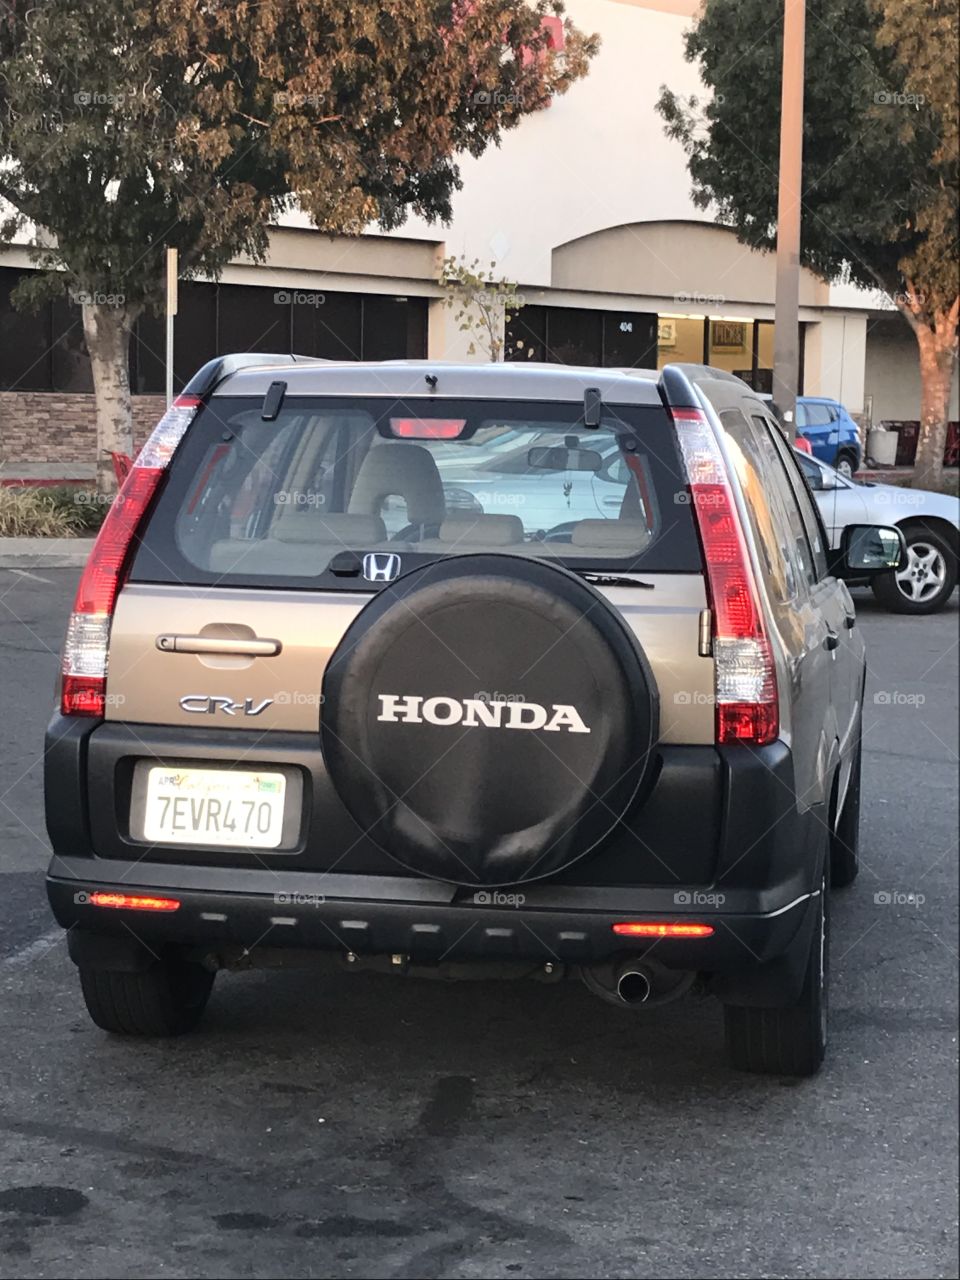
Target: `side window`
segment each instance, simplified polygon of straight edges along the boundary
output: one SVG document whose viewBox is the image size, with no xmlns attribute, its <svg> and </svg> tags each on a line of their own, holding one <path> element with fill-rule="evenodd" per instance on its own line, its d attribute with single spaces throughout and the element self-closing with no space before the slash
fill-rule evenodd
<svg viewBox="0 0 960 1280">
<path fill-rule="evenodd" d="M 808 425 L 807 410 L 807 406 L 801 402 L 798 401 L 795 408 L 796 424 L 799 428 Z"/>
<path fill-rule="evenodd" d="M 826 555 L 826 538 L 819 512 L 809 488 L 822 488 L 822 473 L 814 462 L 795 452 L 788 446 L 781 433 L 774 429 L 772 433 L 776 450 L 781 458 L 790 485 L 793 491 L 797 507 L 806 532 L 813 559 L 815 581 L 828 576 L 828 567 Z M 811 473 L 815 471 L 815 477 L 811 479 Z"/>
<path fill-rule="evenodd" d="M 806 530 L 789 479 L 784 470 L 782 458 L 773 437 L 782 434 L 762 415 L 753 415 L 753 421 L 762 437 L 762 449 L 769 462 L 769 477 L 779 496 L 785 518 L 789 526 L 793 548 L 804 579 L 811 584 L 817 580 L 813 557 Z"/>
<path fill-rule="evenodd" d="M 798 560 L 794 540 L 777 486 L 777 479 L 771 468 L 771 455 L 765 452 L 763 441 L 765 433 L 761 435 L 739 409 L 724 409 L 718 414 L 731 446 L 730 451 L 745 501 L 753 536 L 758 549 L 764 577 L 770 594 L 782 604 L 795 599 L 802 569 Z"/>
<path fill-rule="evenodd" d="M 805 406 L 806 412 L 806 424 L 812 426 L 828 426 L 832 420 L 833 415 L 829 406 L 825 404 L 816 404 L 810 404 Z"/>
<path fill-rule="evenodd" d="M 820 468 L 814 460 L 807 455 L 794 454 L 796 461 L 809 488 L 813 491 L 823 490 L 823 476 Z"/>
</svg>

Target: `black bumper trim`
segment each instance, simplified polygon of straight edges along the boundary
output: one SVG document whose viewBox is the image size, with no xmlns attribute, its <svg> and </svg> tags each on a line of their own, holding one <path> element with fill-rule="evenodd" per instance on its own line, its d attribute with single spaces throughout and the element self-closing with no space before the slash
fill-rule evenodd
<svg viewBox="0 0 960 1280">
<path fill-rule="evenodd" d="M 607 959 L 616 954 L 656 951 L 656 958 L 669 967 L 715 973 L 738 973 L 766 963 L 787 952 L 806 918 L 813 898 L 809 893 L 796 894 L 765 912 L 691 906 L 680 911 L 663 890 L 603 889 L 604 903 L 585 903 L 583 890 L 570 890 L 566 904 L 535 905 L 532 894 L 516 905 L 490 903 L 451 900 L 450 887 L 422 881 L 432 892 L 418 897 L 332 897 L 329 877 L 313 876 L 313 891 L 295 889 L 286 875 L 271 893 L 236 892 L 186 886 L 136 881 L 106 882 L 98 878 L 67 879 L 51 873 L 46 883 L 54 914 L 61 926 L 99 934 L 134 935 L 146 944 L 171 943 L 205 948 L 215 953 L 218 946 L 275 947 L 377 954 L 400 953 L 421 961 L 511 958 L 582 964 Z M 647 919 L 712 923 L 716 931 L 709 938 L 623 938 L 611 932 L 614 922 Z M 179 911 L 159 913 L 95 907 L 88 900 L 93 890 L 128 892 L 144 888 L 178 896 Z M 435 891 L 447 890 L 446 901 Z"/>
</svg>

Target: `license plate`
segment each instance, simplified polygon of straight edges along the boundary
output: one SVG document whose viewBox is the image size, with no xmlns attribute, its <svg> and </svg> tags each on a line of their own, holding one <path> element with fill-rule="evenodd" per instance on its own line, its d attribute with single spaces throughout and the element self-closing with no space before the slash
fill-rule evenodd
<svg viewBox="0 0 960 1280">
<path fill-rule="evenodd" d="M 144 819 L 143 837 L 147 842 L 261 848 L 277 848 L 282 841 L 286 779 L 282 773 L 152 766 L 148 769 Z"/>
</svg>

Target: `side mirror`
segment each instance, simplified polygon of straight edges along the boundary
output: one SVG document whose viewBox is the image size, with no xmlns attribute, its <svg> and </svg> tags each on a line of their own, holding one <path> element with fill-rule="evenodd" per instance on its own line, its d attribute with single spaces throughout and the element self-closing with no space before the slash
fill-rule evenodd
<svg viewBox="0 0 960 1280">
<path fill-rule="evenodd" d="M 848 525 L 843 530 L 839 547 L 834 554 L 833 570 L 837 577 L 855 579 L 868 577 L 900 568 L 906 559 L 907 551 L 905 539 L 900 529 L 894 527 L 863 525 Z"/>
</svg>

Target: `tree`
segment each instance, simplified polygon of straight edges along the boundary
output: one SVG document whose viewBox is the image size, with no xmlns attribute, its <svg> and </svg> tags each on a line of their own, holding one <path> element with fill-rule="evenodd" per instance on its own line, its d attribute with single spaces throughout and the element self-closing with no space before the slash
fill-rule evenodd
<svg viewBox="0 0 960 1280">
<path fill-rule="evenodd" d="M 475 354 L 478 344 L 490 362 L 500 362 L 503 357 L 505 323 L 526 304 L 515 283 L 495 274 L 495 261 L 485 269 L 478 258 L 469 263 L 453 255 L 443 260 L 440 279 L 445 289 L 444 305 L 457 309 L 453 318 L 461 331 L 471 335 L 468 354 Z"/>
<path fill-rule="evenodd" d="M 808 0 L 801 259 L 826 280 L 848 279 L 891 300 L 917 337 L 921 380 L 920 437 L 914 483 L 940 483 L 951 382 L 957 356 L 958 284 L 957 253 L 958 171 L 957 127 L 958 95 L 955 68 L 958 16 L 956 0 Z M 744 243 L 767 250 L 775 244 L 783 9 L 764 0 L 706 0 L 699 21 L 686 37 L 686 57 L 695 62 L 712 95 L 703 105 L 696 96 L 682 99 L 663 86 L 658 104 L 669 134 L 684 145 L 697 207 L 711 206 Z"/>
<path fill-rule="evenodd" d="M 14 211 L 0 228 L 0 239 L 32 226 L 32 253 L 40 272 L 17 291 L 21 303 L 66 290 L 79 299 L 96 392 L 99 486 L 113 486 L 106 450 L 131 451 L 132 424 L 127 362 L 130 328 L 145 308 L 162 309 L 165 249 L 178 249 L 181 276 L 217 275 L 240 252 L 264 260 L 269 222 L 296 202 L 323 231 L 357 233 L 371 221 L 388 230 L 401 224 L 410 208 L 430 219 L 450 219 L 452 194 L 460 185 L 456 156 L 463 151 L 476 156 L 585 73 L 598 42 L 565 23 L 563 49 L 556 49 L 545 16 L 563 11 L 553 0 L 318 0 L 259 0 L 255 5 L 204 0 L 6 0 L 0 10 L 0 196 Z"/>
</svg>

